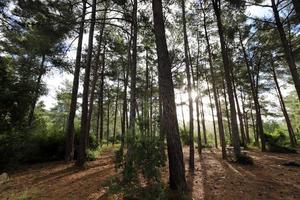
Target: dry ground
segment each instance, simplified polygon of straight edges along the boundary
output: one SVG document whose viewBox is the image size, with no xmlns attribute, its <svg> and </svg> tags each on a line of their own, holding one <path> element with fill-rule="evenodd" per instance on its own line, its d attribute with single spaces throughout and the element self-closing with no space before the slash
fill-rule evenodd
<svg viewBox="0 0 300 200">
<path fill-rule="evenodd" d="M 295 161 L 300 162 L 300 156 L 297 154 L 286 154 L 264 153 L 254 150 L 248 152 L 254 159 L 255 165 L 251 166 L 244 166 L 222 160 L 219 149 L 205 149 L 201 157 L 195 156 L 195 170 L 194 174 L 189 173 L 187 165 L 187 181 L 190 187 L 189 196 L 196 200 L 280 200 L 300 200 L 300 167 L 288 167 L 281 164 L 287 161 Z M 93 200 L 102 199 L 114 199 L 108 193 L 108 189 L 102 185 L 107 179 L 117 175 L 113 162 L 114 154 L 112 148 L 104 151 L 96 161 L 89 162 L 85 169 L 79 169 L 75 167 L 73 163 L 66 164 L 62 162 L 56 162 L 33 165 L 23 170 L 10 172 L 10 181 L 4 185 L 0 185 L 0 200 L 13 199 L 29 199 L 38 200 L 42 199 L 67 200 L 82 200 L 89 199 Z M 188 148 L 184 148 L 185 162 L 187 164 Z M 163 169 L 163 177 L 167 177 L 167 171 Z"/>
</svg>

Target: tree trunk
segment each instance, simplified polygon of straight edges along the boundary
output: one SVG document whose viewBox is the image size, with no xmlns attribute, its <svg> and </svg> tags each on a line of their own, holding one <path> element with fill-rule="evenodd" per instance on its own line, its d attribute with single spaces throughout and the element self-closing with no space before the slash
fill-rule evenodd
<svg viewBox="0 0 300 200">
<path fill-rule="evenodd" d="M 96 7 L 96 0 L 93 0 L 92 6 L 91 21 L 89 33 L 88 46 L 87 61 L 85 69 L 85 73 L 83 87 L 82 107 L 81 126 L 80 134 L 79 147 L 79 151 L 78 158 L 76 162 L 77 166 L 82 166 L 85 164 L 86 160 L 86 149 L 87 145 L 88 129 L 88 102 L 89 90 L 90 72 L 92 56 L 93 48 L 94 29 L 95 27 Z"/>
<path fill-rule="evenodd" d="M 77 101 L 79 82 L 81 59 L 82 45 L 84 29 L 84 24 L 86 9 L 86 0 L 83 0 L 83 7 L 81 16 L 81 20 L 79 29 L 79 33 L 78 40 L 76 56 L 74 73 L 73 82 L 71 101 L 69 113 L 67 126 L 66 131 L 66 138 L 65 157 L 65 162 L 72 161 L 74 157 L 74 141 L 75 137 L 74 128 L 74 120 L 76 113 Z"/>
<path fill-rule="evenodd" d="M 188 36 L 187 36 L 185 10 L 185 0 L 183 0 L 181 1 L 182 11 L 182 21 L 183 25 L 184 43 L 185 61 L 186 69 L 186 73 L 188 85 L 187 87 L 189 102 L 189 151 L 189 166 L 190 170 L 194 170 L 194 134 L 193 105 L 192 92 L 191 73 L 190 64 L 189 51 Z"/>
<path fill-rule="evenodd" d="M 202 4 L 201 2 L 201 7 L 203 14 L 203 21 L 205 36 L 205 38 L 207 46 L 207 50 L 209 58 L 210 72 L 211 78 L 212 76 L 213 92 L 214 98 L 217 112 L 217 116 L 218 122 L 219 131 L 220 141 L 222 149 L 222 155 L 223 159 L 226 159 L 226 145 L 225 138 L 224 127 L 222 117 L 222 113 L 220 108 L 220 104 L 219 104 L 217 95 L 215 79 L 216 79 L 215 72 L 213 68 L 212 55 L 210 41 L 209 36 L 207 30 L 206 14 Z M 217 148 L 217 143 L 216 132 L 215 134 L 215 142 Z M 210 96 L 210 100 L 211 102 L 211 98 Z"/>
<path fill-rule="evenodd" d="M 152 0 L 154 22 L 154 28 L 156 43 L 158 62 L 159 81 L 160 91 L 159 89 L 163 110 L 161 128 L 167 137 L 169 168 L 169 180 L 170 188 L 177 191 L 182 192 L 186 191 L 187 187 L 185 176 L 185 173 L 183 157 L 182 148 L 180 140 L 176 110 L 175 97 L 171 69 L 172 68 L 167 47 L 166 39 L 165 34 L 165 27 L 163 19 L 162 3 L 161 0 Z"/>
<path fill-rule="evenodd" d="M 110 94 L 109 88 L 107 88 L 107 114 L 106 112 L 107 116 L 106 121 L 107 119 L 106 128 L 106 144 L 108 147 L 109 142 L 110 130 L 110 100 L 111 102 L 110 97 L 111 99 Z"/>
<path fill-rule="evenodd" d="M 219 0 L 212 0 L 213 4 L 214 11 L 217 19 L 217 23 L 219 36 L 221 47 L 221 51 L 225 76 L 225 78 L 227 86 L 227 90 L 229 98 L 230 110 L 231 118 L 232 134 L 232 138 L 234 150 L 234 154 L 237 159 L 239 157 L 241 153 L 239 137 L 238 131 L 238 127 L 236 115 L 236 111 L 233 92 L 231 71 L 232 71 L 227 52 L 226 46 L 223 29 L 223 26 L 221 18 L 221 11 L 220 4 L 221 4 Z"/>
<path fill-rule="evenodd" d="M 116 127 L 117 117 L 118 107 L 119 91 L 119 78 L 118 76 L 117 91 L 116 97 L 115 108 L 114 119 L 113 134 L 113 143 L 112 143 L 114 147 L 115 142 L 116 132 Z"/>
<path fill-rule="evenodd" d="M 217 136 L 216 131 L 216 125 L 214 116 L 214 112 L 212 100 L 211 93 L 208 80 L 207 76 L 204 77 L 206 77 L 206 81 L 208 89 L 208 93 L 210 106 L 211 110 L 213 125 L 213 131 L 215 143 L 215 147 L 218 148 Z"/>
<path fill-rule="evenodd" d="M 91 84 L 91 89 L 89 102 L 90 106 L 89 104 L 88 125 L 88 135 L 90 131 L 91 120 L 93 111 L 93 106 L 95 90 L 96 84 L 98 80 L 98 71 L 99 67 L 100 59 L 101 48 L 103 35 L 105 27 L 106 16 L 107 10 L 107 6 L 106 6 L 104 11 L 103 22 L 102 22 L 100 31 L 98 44 L 96 56 L 95 54 L 95 65 L 93 71 L 93 78 Z"/>
<path fill-rule="evenodd" d="M 223 75 L 222 77 L 222 81 L 223 79 L 222 83 L 223 91 L 225 106 L 226 115 L 228 127 L 228 132 L 230 140 L 231 146 L 232 144 L 232 134 L 231 129 L 230 116 L 228 106 L 227 96 L 225 83 L 224 82 Z"/>
<path fill-rule="evenodd" d="M 240 106 L 238 99 L 236 85 L 234 78 L 233 72 L 232 74 L 232 78 L 233 82 L 232 80 L 234 94 L 236 102 L 237 109 L 238 113 L 238 116 L 240 124 L 241 140 L 241 144 L 242 146 L 246 146 L 246 140 L 244 126 L 243 116 L 241 111 Z"/>
<path fill-rule="evenodd" d="M 45 71 L 44 67 L 45 59 L 45 55 L 42 55 L 41 63 L 40 65 L 38 78 L 36 84 L 35 90 L 34 92 L 34 96 L 31 104 L 31 108 L 28 120 L 28 124 L 29 126 L 32 125 L 33 120 L 34 116 L 34 113 L 36 105 L 39 95 L 39 89 L 41 84 L 42 78 L 43 74 L 44 76 Z"/>
<path fill-rule="evenodd" d="M 287 40 L 283 25 L 280 19 L 279 13 L 275 0 L 271 0 L 273 12 L 277 28 L 277 29 L 279 33 L 282 45 L 284 50 L 286 61 L 289 67 L 292 77 L 297 93 L 298 97 L 299 102 L 300 100 L 300 78 L 294 58 L 292 51 L 292 50 L 289 45 Z M 294 5 L 298 5 L 300 3 L 297 3 Z M 299 6 L 298 6 L 294 8 L 299 8 Z M 296 0 L 298 1 L 300 0 Z"/>
<path fill-rule="evenodd" d="M 280 103 L 283 114 L 286 121 L 287 126 L 290 140 L 291 146 L 296 146 L 297 142 L 296 140 L 294 131 L 289 117 L 288 113 L 286 109 L 285 103 L 282 95 L 280 87 L 278 82 L 276 73 L 274 63 L 273 63 L 274 61 L 273 60 L 271 61 L 273 77 L 278 94 L 278 96 Z"/>
<path fill-rule="evenodd" d="M 239 32 L 239 36 L 240 44 L 242 48 L 244 59 L 247 69 L 247 71 L 251 88 L 252 97 L 254 102 L 254 105 L 256 113 L 256 121 L 257 131 L 256 136 L 257 136 L 255 139 L 257 145 L 258 143 L 258 136 L 262 137 L 261 138 L 262 151 L 265 151 L 265 140 L 263 126 L 262 117 L 261 119 L 260 104 L 258 98 L 258 85 L 255 84 L 253 76 L 251 72 L 250 65 L 246 51 L 242 41 L 242 39 L 240 31 Z M 258 76 L 257 79 L 258 81 Z"/>
</svg>

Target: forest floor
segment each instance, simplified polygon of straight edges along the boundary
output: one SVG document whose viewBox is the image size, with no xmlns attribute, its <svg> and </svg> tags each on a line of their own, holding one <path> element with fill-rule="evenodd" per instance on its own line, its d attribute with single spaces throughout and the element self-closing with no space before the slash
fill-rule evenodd
<svg viewBox="0 0 300 200">
<path fill-rule="evenodd" d="M 253 157 L 255 164 L 252 166 L 238 165 L 238 164 L 222 160 L 220 150 L 216 149 L 205 149 L 201 157 L 195 155 L 195 170 L 194 174 L 189 173 L 188 168 L 188 148 L 184 147 L 184 152 L 189 190 L 188 196 L 190 199 L 201 200 L 275 200 L 279 199 L 286 200 L 300 200 L 300 167 L 285 166 L 284 163 L 291 161 L 300 162 L 300 158 L 299 154 L 289 154 L 263 153 L 257 150 L 246 151 Z M 8 183 L 0 185 L 0 200 L 20 200 L 30 199 L 37 200 L 41 199 L 68 200 L 83 200 L 87 199 L 94 200 L 123 199 L 125 194 L 113 194 L 107 184 L 107 182 L 112 182 L 114 177 L 120 177 L 120 172 L 117 172 L 114 167 L 114 154 L 113 149 L 105 149 L 97 160 L 88 162 L 87 166 L 83 169 L 76 168 L 73 163 L 66 164 L 62 162 L 55 162 L 33 165 L 24 169 L 9 172 L 10 180 Z M 162 176 L 163 184 L 167 186 L 167 167 L 162 170 Z"/>
</svg>

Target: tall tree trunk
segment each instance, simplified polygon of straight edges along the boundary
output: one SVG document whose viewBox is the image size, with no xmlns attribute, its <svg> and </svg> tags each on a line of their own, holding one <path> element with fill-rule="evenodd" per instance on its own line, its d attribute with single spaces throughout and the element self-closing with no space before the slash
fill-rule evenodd
<svg viewBox="0 0 300 200">
<path fill-rule="evenodd" d="M 107 4 L 104 11 L 104 13 L 103 20 L 101 24 L 101 27 L 99 36 L 98 40 L 99 39 L 98 43 L 97 52 L 95 56 L 95 65 L 93 69 L 93 78 L 91 84 L 91 89 L 89 103 L 88 120 L 88 135 L 90 131 L 91 120 L 93 111 L 93 106 L 95 90 L 96 84 L 98 80 L 98 72 L 100 61 L 100 57 L 103 34 L 104 34 L 105 25 L 107 9 Z"/>
<path fill-rule="evenodd" d="M 232 134 L 232 138 L 234 150 L 234 154 L 237 159 L 239 157 L 241 153 L 239 137 L 238 131 L 238 127 L 236 115 L 236 111 L 233 92 L 231 71 L 232 71 L 227 52 L 225 39 L 224 34 L 222 21 L 221 16 L 221 4 L 220 0 L 212 0 L 213 4 L 214 11 L 217 19 L 217 23 L 219 36 L 221 47 L 221 51 L 225 76 L 225 78 L 227 86 L 227 90 L 229 98 L 230 110 L 231 118 Z"/>
<path fill-rule="evenodd" d="M 285 104 L 281 91 L 278 81 L 277 76 L 275 69 L 274 62 L 272 59 L 271 61 L 273 77 L 278 94 L 278 96 L 280 103 L 283 114 L 287 125 L 289 135 L 291 146 L 296 146 L 297 142 L 295 136 L 295 135 L 290 119 L 287 111 L 286 108 Z"/>
<path fill-rule="evenodd" d="M 209 102 L 211 110 L 213 125 L 213 131 L 215 143 L 215 147 L 218 148 L 217 136 L 216 131 L 216 125 L 214 116 L 214 112 L 212 98 L 210 89 L 209 84 L 208 77 L 206 76 L 205 75 L 208 89 Z"/>
<path fill-rule="evenodd" d="M 92 5 L 91 21 L 89 33 L 88 46 L 87 61 L 85 69 L 85 73 L 83 87 L 82 107 L 81 126 L 80 134 L 79 147 L 79 151 L 78 158 L 76 162 L 77 166 L 83 166 L 86 160 L 86 149 L 87 145 L 88 129 L 88 101 L 89 91 L 90 71 L 92 58 L 93 46 L 94 30 L 95 26 L 96 8 L 96 0 L 93 0 Z"/>
<path fill-rule="evenodd" d="M 199 37 L 199 33 L 197 30 L 197 55 L 196 62 L 197 60 L 196 67 L 196 85 L 197 91 L 196 106 L 197 130 L 197 138 L 198 150 L 198 154 L 201 154 L 202 152 L 202 141 L 201 134 L 200 117 L 199 101 L 200 95 L 199 97 L 200 91 L 199 92 L 200 85 L 199 80 L 200 76 L 199 69 L 199 63 L 200 45 Z"/>
<path fill-rule="evenodd" d="M 107 147 L 109 143 L 110 129 L 110 102 L 111 100 L 109 88 L 107 88 L 107 110 L 106 108 L 107 112 L 107 116 L 106 121 L 107 119 L 106 128 L 106 143 Z"/>
<path fill-rule="evenodd" d="M 245 109 L 245 103 L 246 99 L 243 91 L 241 91 L 241 100 L 242 106 L 243 118 L 245 126 L 246 139 L 246 143 L 249 144 L 250 142 L 249 128 L 248 115 Z"/>
<path fill-rule="evenodd" d="M 254 102 L 254 105 L 256 113 L 256 123 L 257 131 L 256 136 L 257 136 L 255 139 L 257 145 L 258 143 L 258 136 L 262 137 L 261 138 L 262 151 L 265 151 L 265 139 L 264 135 L 263 124 L 260 109 L 260 104 L 258 98 L 258 92 L 257 94 L 258 89 L 258 85 L 255 84 L 254 78 L 251 72 L 250 65 L 247 53 L 246 54 L 246 50 L 243 44 L 242 37 L 240 31 L 239 32 L 239 36 L 240 44 L 242 48 L 244 59 L 247 69 L 247 73 L 248 75 L 251 88 L 252 97 Z"/>
<path fill-rule="evenodd" d="M 182 95 L 180 93 L 181 107 L 181 111 L 183 123 L 183 126 L 184 134 L 188 133 L 187 132 L 185 120 L 183 107 L 184 103 L 182 99 Z"/>
<path fill-rule="evenodd" d="M 79 81 L 80 71 L 81 59 L 82 45 L 84 29 L 84 24 L 86 9 L 86 0 L 83 0 L 83 6 L 81 16 L 81 20 L 79 30 L 77 49 L 76 56 L 73 83 L 71 101 L 68 119 L 66 131 L 66 136 L 65 157 L 65 161 L 67 162 L 73 160 L 74 156 L 74 141 L 75 137 L 74 128 L 74 120 L 76 112 Z"/>
<path fill-rule="evenodd" d="M 226 117 L 227 118 L 228 132 L 230 140 L 231 146 L 232 144 L 232 134 L 231 129 L 230 116 L 228 106 L 227 96 L 225 83 L 223 78 L 223 74 L 222 77 L 222 86 L 225 105 Z"/>
<path fill-rule="evenodd" d="M 272 6 L 272 8 L 276 24 L 280 37 L 281 41 L 284 51 L 286 60 L 290 70 L 292 77 L 298 96 L 299 102 L 300 100 L 300 78 L 292 51 L 292 50 L 289 45 L 288 40 L 287 40 L 283 25 L 280 18 L 279 13 L 275 0 L 271 0 Z M 296 3 L 296 5 L 298 4 L 300 3 Z"/>
<path fill-rule="evenodd" d="M 137 15 L 137 10 L 138 4 L 137 0 L 134 0 L 132 15 L 132 26 L 133 30 L 132 39 L 132 60 L 130 74 L 131 81 L 130 84 L 130 110 L 129 123 L 128 138 L 129 140 L 127 153 L 126 158 L 126 163 L 124 173 L 127 173 L 127 170 L 131 170 L 133 166 L 133 147 L 135 140 L 135 135 L 136 113 L 137 108 L 136 97 L 136 88 L 137 66 L 137 36 L 138 32 Z"/>
<path fill-rule="evenodd" d="M 98 94 L 98 102 L 97 117 L 96 134 L 96 139 L 97 145 L 102 144 L 103 134 L 103 118 L 104 114 L 103 107 L 103 97 L 104 87 L 104 83 L 105 73 L 104 75 L 105 69 L 105 46 L 104 44 L 104 48 L 102 56 L 102 64 L 100 76 L 101 77 L 99 89 Z"/>
<path fill-rule="evenodd" d="M 159 89 L 163 110 L 161 128 L 167 137 L 169 168 L 169 180 L 170 188 L 177 191 L 181 192 L 186 191 L 187 187 L 185 176 L 185 173 L 183 157 L 182 148 L 180 140 L 176 110 L 175 97 L 172 76 L 171 68 L 172 68 L 168 51 L 167 46 L 165 34 L 165 27 L 163 19 L 162 3 L 161 0 L 153 0 L 152 2 L 154 22 L 154 28 L 156 43 L 158 62 L 159 81 L 160 91 Z"/>
<path fill-rule="evenodd" d="M 216 107 L 217 113 L 218 124 L 219 130 L 220 141 L 222 149 L 222 155 L 223 159 L 226 159 L 226 145 L 225 138 L 224 127 L 222 118 L 222 114 L 218 100 L 217 93 L 216 84 L 215 79 L 216 81 L 215 71 L 213 67 L 212 56 L 210 41 L 209 36 L 207 31 L 207 27 L 206 14 L 202 3 L 200 4 L 203 14 L 203 23 L 204 27 L 205 37 L 207 48 L 207 50 L 209 58 L 210 74 L 212 78 L 213 89 L 213 93 Z M 216 133 L 215 135 L 215 140 L 216 148 L 217 146 Z"/>
<path fill-rule="evenodd" d="M 39 94 L 39 90 L 41 85 L 42 77 L 45 72 L 44 66 L 45 60 L 45 55 L 42 55 L 41 63 L 39 69 L 39 73 L 37 81 L 35 87 L 34 96 L 31 104 L 31 108 L 28 119 L 28 124 L 29 126 L 32 125 L 33 120 L 34 116 L 34 113 L 37 101 L 38 101 Z"/>
<path fill-rule="evenodd" d="M 234 94 L 236 102 L 237 109 L 238 113 L 238 116 L 240 124 L 241 140 L 241 144 L 242 146 L 246 146 L 246 140 L 244 126 L 243 116 L 241 111 L 240 106 L 238 99 L 236 85 L 233 73 L 232 74 L 232 78 L 233 82 L 232 80 Z"/>
<path fill-rule="evenodd" d="M 188 85 L 187 87 L 189 102 L 189 151 L 189 166 L 190 170 L 194 170 L 194 128 L 193 111 L 193 107 L 192 90 L 191 71 L 190 65 L 189 50 L 188 38 L 187 33 L 186 26 L 185 0 L 183 0 L 181 1 L 182 11 L 182 21 L 183 25 L 184 43 L 185 61 L 186 69 L 186 73 Z"/>
<path fill-rule="evenodd" d="M 203 133 L 204 144 L 207 145 L 208 143 L 207 138 L 206 125 L 205 121 L 204 108 L 203 102 L 201 94 L 201 92 L 199 92 L 199 97 L 201 109 L 200 111 L 201 115 L 201 121 L 202 125 Z"/>
<path fill-rule="evenodd" d="M 115 143 L 116 131 L 117 116 L 118 112 L 118 107 L 119 91 L 119 78 L 118 76 L 117 91 L 116 95 L 115 108 L 114 119 L 113 134 L 113 147 Z"/>
<path fill-rule="evenodd" d="M 121 138 L 121 143 L 120 150 L 122 155 L 125 141 L 126 126 L 127 118 L 127 91 L 129 75 L 129 68 L 131 65 L 131 40 L 128 41 L 127 56 L 127 65 L 124 65 L 123 69 L 124 79 L 124 86 L 123 99 L 122 116 L 122 120 L 121 129 L 122 133 Z M 128 126 L 127 127 L 128 129 Z"/>
</svg>

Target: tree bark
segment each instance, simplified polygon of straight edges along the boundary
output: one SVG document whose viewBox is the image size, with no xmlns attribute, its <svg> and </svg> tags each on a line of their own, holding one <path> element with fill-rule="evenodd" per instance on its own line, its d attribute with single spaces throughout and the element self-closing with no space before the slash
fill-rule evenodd
<svg viewBox="0 0 300 200">
<path fill-rule="evenodd" d="M 105 27 L 106 15 L 107 11 L 107 7 L 106 5 L 104 12 L 103 20 L 101 24 L 100 34 L 99 35 L 99 39 L 98 43 L 97 52 L 95 56 L 95 65 L 93 71 L 93 78 L 91 84 L 90 96 L 89 103 L 88 120 L 88 135 L 90 131 L 91 120 L 93 111 L 93 106 L 95 90 L 96 84 L 98 80 L 98 72 L 100 60 L 100 56 L 101 50 L 102 40 L 104 32 Z"/>
<path fill-rule="evenodd" d="M 230 110 L 231 118 L 232 134 L 232 138 L 234 150 L 234 154 L 237 159 L 239 157 L 241 153 L 239 137 L 238 131 L 238 127 L 236 115 L 236 111 L 233 92 L 231 71 L 232 71 L 228 56 L 224 34 L 222 21 L 221 16 L 221 4 L 220 0 L 212 0 L 213 4 L 214 11 L 217 19 L 217 23 L 219 36 L 221 47 L 221 51 L 226 82 L 227 86 L 227 90 L 229 98 Z"/>
<path fill-rule="evenodd" d="M 114 119 L 113 134 L 113 143 L 112 143 L 114 147 L 115 142 L 116 132 L 117 116 L 118 111 L 118 107 L 119 91 L 119 78 L 118 76 L 117 91 L 116 95 L 115 108 Z"/>
<path fill-rule="evenodd" d="M 76 113 L 77 101 L 79 82 L 81 59 L 82 45 L 84 29 L 84 24 L 86 9 L 86 0 L 83 0 L 83 6 L 79 31 L 77 49 L 76 55 L 75 66 L 72 91 L 71 101 L 69 113 L 67 126 L 66 133 L 66 138 L 65 157 L 65 161 L 67 162 L 73 160 L 74 156 L 74 141 L 75 137 L 74 128 L 74 120 Z"/>
<path fill-rule="evenodd" d="M 82 166 L 85 164 L 86 160 L 86 149 L 87 145 L 88 129 L 88 102 L 89 90 L 90 72 L 92 56 L 93 48 L 94 29 L 95 27 L 96 7 L 96 0 L 93 0 L 92 6 L 91 21 L 89 33 L 88 46 L 88 50 L 87 61 L 85 69 L 85 73 L 83 87 L 82 107 L 81 126 L 80 134 L 79 149 L 78 159 L 77 159 L 76 163 L 78 166 Z"/>
<path fill-rule="evenodd" d="M 292 51 L 292 50 L 289 45 L 288 40 L 287 40 L 283 25 L 280 18 L 279 13 L 275 0 L 271 0 L 272 6 L 272 8 L 276 24 L 284 51 L 287 64 L 288 64 L 292 77 L 297 93 L 298 97 L 299 102 L 300 100 L 300 78 Z M 296 5 L 298 4 L 300 3 L 296 3 Z M 300 0 L 296 0 L 298 1 Z"/>
<path fill-rule="evenodd" d="M 43 74 L 45 73 L 44 65 L 45 61 L 45 55 L 42 55 L 41 63 L 39 69 L 39 73 L 35 88 L 34 95 L 31 105 L 31 109 L 29 114 L 28 123 L 29 126 L 32 125 L 33 120 L 34 116 L 34 113 L 37 101 L 38 101 L 39 94 L 39 90 L 41 83 Z"/>
<path fill-rule="evenodd" d="M 188 83 L 187 87 L 189 103 L 189 150 L 189 168 L 190 170 L 194 170 L 194 129 L 193 110 L 193 105 L 192 92 L 191 73 L 190 61 L 189 54 L 189 48 L 187 32 L 186 28 L 185 5 L 185 0 L 183 0 L 181 1 L 182 11 L 182 18 L 183 28 L 184 40 L 184 44 L 185 60 L 187 81 Z"/>
<path fill-rule="evenodd" d="M 167 139 L 169 167 L 169 182 L 171 190 L 176 190 L 180 192 L 186 191 L 187 187 L 186 183 L 183 156 L 179 133 L 178 124 L 176 113 L 176 109 L 174 89 L 172 77 L 171 68 L 172 68 L 166 42 L 165 29 L 163 18 L 162 4 L 161 0 L 153 0 L 152 3 L 154 22 L 154 28 L 156 43 L 158 62 L 159 82 L 160 90 L 159 90 L 162 103 L 162 127 L 160 127 L 166 135 Z"/>
<path fill-rule="evenodd" d="M 258 85 L 255 84 L 254 78 L 251 72 L 250 65 L 246 51 L 242 41 L 242 37 L 240 31 L 239 32 L 239 36 L 240 44 L 242 48 L 244 59 L 247 69 L 247 71 L 251 88 L 252 97 L 254 102 L 254 105 L 256 113 L 256 123 L 257 131 L 255 139 L 257 145 L 258 143 L 258 136 L 262 137 L 261 138 L 261 145 L 262 151 L 265 151 L 265 139 L 264 135 L 263 124 L 261 116 L 260 105 L 258 98 Z M 257 79 L 258 81 L 258 76 Z"/>
<path fill-rule="evenodd" d="M 297 142 L 296 140 L 294 131 L 288 114 L 285 104 L 278 81 L 276 72 L 275 67 L 273 62 L 275 61 L 271 60 L 272 69 L 273 77 L 275 84 L 278 95 L 279 100 L 284 117 L 286 121 L 287 126 L 290 140 L 291 146 L 296 146 Z"/>
</svg>

